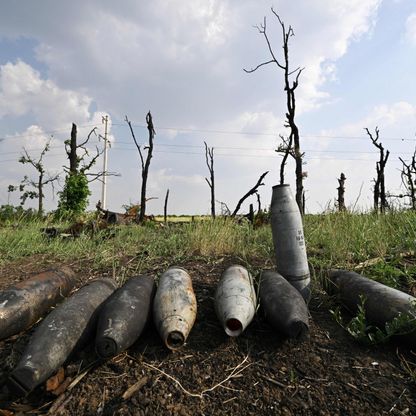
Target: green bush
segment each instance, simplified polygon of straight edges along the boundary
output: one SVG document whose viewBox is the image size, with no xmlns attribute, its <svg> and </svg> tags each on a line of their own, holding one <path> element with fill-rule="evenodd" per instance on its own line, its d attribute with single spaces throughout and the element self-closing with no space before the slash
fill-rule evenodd
<svg viewBox="0 0 416 416">
<path fill-rule="evenodd" d="M 60 198 L 56 215 L 61 218 L 77 216 L 85 212 L 88 205 L 88 198 L 91 193 L 88 186 L 88 181 L 85 174 L 81 173 L 67 175 L 63 191 L 59 192 Z"/>
</svg>

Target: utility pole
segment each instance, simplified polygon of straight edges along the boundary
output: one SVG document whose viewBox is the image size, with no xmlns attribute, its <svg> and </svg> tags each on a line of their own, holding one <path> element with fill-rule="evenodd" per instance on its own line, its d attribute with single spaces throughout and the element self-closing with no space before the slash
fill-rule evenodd
<svg viewBox="0 0 416 416">
<path fill-rule="evenodd" d="M 104 139 L 104 156 L 103 167 L 102 188 L 102 194 L 101 203 L 102 209 L 106 209 L 106 196 L 107 174 L 107 166 L 108 160 L 107 162 L 108 142 L 107 136 L 108 120 L 108 115 L 102 117 L 102 124 L 103 122 L 105 126 Z"/>
</svg>

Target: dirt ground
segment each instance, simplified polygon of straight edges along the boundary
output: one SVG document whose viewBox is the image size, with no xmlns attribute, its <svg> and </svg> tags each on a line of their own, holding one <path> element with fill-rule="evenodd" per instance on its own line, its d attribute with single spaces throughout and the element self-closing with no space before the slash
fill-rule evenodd
<svg viewBox="0 0 416 416">
<path fill-rule="evenodd" d="M 64 385 L 54 393 L 48 392 L 43 384 L 27 397 L 12 402 L 4 387 L 0 395 L 0 415 L 60 414 L 65 415 L 318 415 L 416 415 L 416 385 L 404 368 L 405 359 L 409 364 L 416 362 L 416 356 L 408 347 L 391 344 L 374 347 L 364 347 L 354 342 L 335 322 L 329 312 L 331 305 L 326 295 L 315 291 L 310 303 L 311 325 L 309 338 L 301 343 L 285 340 L 270 328 L 259 313 L 244 333 L 238 338 L 227 338 L 216 317 L 213 306 L 213 299 L 216 283 L 224 268 L 239 261 L 232 258 L 221 258 L 216 261 L 203 259 L 182 264 L 191 274 L 198 303 L 197 319 L 186 344 L 180 351 L 172 353 L 164 347 L 154 327 L 150 325 L 135 345 L 126 352 L 106 362 L 98 362 L 91 346 L 74 357 L 64 366 Z M 0 387 L 5 382 L 7 375 L 17 362 L 33 329 L 0 342 Z M 14 281 L 27 278 L 32 273 L 44 269 L 52 260 L 44 258 L 32 258 L 0 270 L 0 290 Z M 84 281 L 91 277 L 87 265 L 77 264 L 76 268 Z M 252 268 L 259 271 L 272 266 L 253 259 Z M 136 384 L 136 391 L 128 398 L 123 398 L 127 389 Z M 72 389 L 63 389 L 70 382 L 74 383 Z M 155 276 L 163 271 L 155 265 Z"/>
</svg>

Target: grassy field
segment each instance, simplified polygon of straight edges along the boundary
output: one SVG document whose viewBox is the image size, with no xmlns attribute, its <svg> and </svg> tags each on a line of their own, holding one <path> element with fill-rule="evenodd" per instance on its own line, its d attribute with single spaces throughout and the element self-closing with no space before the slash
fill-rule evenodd
<svg viewBox="0 0 416 416">
<path fill-rule="evenodd" d="M 48 259 L 58 262 L 87 262 L 92 270 L 112 269 L 113 275 L 126 276 L 125 259 L 135 266 L 127 272 L 139 273 L 153 268 L 154 264 L 167 266 L 201 258 L 205 261 L 214 261 L 224 256 L 233 256 L 249 267 L 256 258 L 274 263 L 273 248 L 270 225 L 254 228 L 248 223 L 239 224 L 229 219 L 220 218 L 214 221 L 205 219 L 178 224 L 174 221 L 166 226 L 150 223 L 145 226 L 132 225 L 109 228 L 92 235 L 86 232 L 76 239 L 46 238 L 40 230 L 47 226 L 64 226 L 64 224 L 51 224 L 43 221 L 15 222 L 4 224 L 0 229 L 0 266 L 4 267 L 25 257 L 36 255 L 47 255 Z M 319 215 L 307 215 L 304 219 L 305 235 L 309 260 L 315 282 L 319 284 L 327 268 L 336 267 L 351 269 L 357 266 L 368 275 L 394 287 L 409 286 L 413 284 L 416 272 L 416 265 L 406 259 L 409 253 L 415 249 L 416 235 L 416 212 L 403 212 L 384 215 L 338 213 Z"/>
</svg>

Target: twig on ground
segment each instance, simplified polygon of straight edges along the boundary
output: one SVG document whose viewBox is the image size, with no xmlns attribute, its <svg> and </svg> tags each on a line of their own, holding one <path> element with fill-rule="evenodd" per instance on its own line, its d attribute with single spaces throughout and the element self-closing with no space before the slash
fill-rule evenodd
<svg viewBox="0 0 416 416">
<path fill-rule="evenodd" d="M 243 365 L 248 361 L 248 354 L 237 366 L 233 368 L 230 374 L 224 379 L 218 383 L 211 387 L 207 389 L 205 389 L 198 393 L 191 392 L 185 388 L 183 386 L 180 381 L 165 372 L 159 368 L 147 363 L 143 362 L 143 364 L 147 367 L 157 371 L 165 376 L 175 382 L 184 393 L 192 397 L 197 397 L 201 399 L 203 398 L 203 395 L 212 391 L 219 387 L 221 387 L 229 389 L 229 388 L 222 385 L 233 378 L 237 377 L 246 369 L 254 363 L 248 363 L 247 365 Z"/>
<path fill-rule="evenodd" d="M 397 406 L 397 405 L 407 390 L 407 388 L 404 388 L 402 392 L 398 398 L 396 400 L 391 408 L 390 407 L 389 413 L 391 413 Z"/>
<path fill-rule="evenodd" d="M 270 378 L 266 376 L 260 376 L 265 380 L 282 388 L 286 388 L 287 386 L 284 384 L 274 379 Z"/>
<path fill-rule="evenodd" d="M 127 389 L 122 396 L 123 400 L 127 400 L 143 387 L 143 386 L 147 384 L 148 380 L 148 377 L 144 376 L 134 384 Z"/>
</svg>

